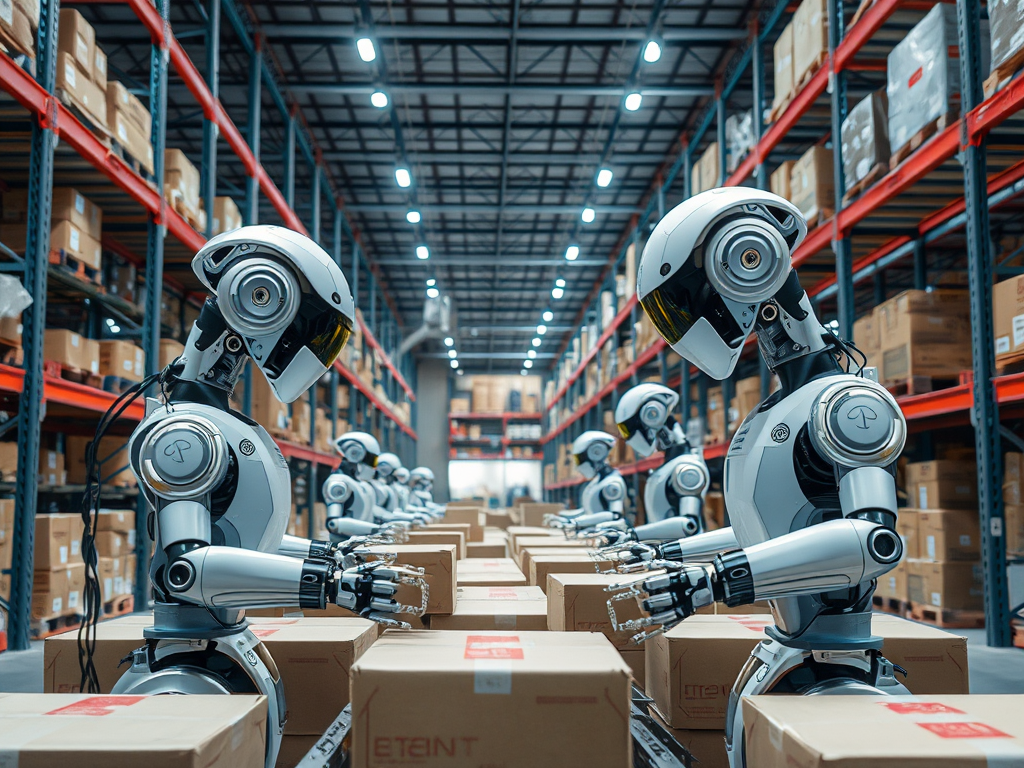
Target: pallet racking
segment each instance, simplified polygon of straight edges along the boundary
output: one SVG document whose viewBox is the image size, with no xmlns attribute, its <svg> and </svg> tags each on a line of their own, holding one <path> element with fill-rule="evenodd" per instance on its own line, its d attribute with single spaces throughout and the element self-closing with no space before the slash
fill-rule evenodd
<svg viewBox="0 0 1024 768">
<path fill-rule="evenodd" d="M 543 416 L 538 413 L 506 412 L 500 413 L 453 413 L 448 413 L 449 433 L 449 457 L 453 460 L 461 459 L 475 461 L 539 461 L 541 457 L 539 451 L 541 444 L 541 439 L 523 439 L 508 437 L 508 427 L 511 422 L 520 423 L 540 422 Z M 477 439 L 455 435 L 452 422 L 478 422 L 482 428 L 486 425 L 488 432 Z M 529 447 L 538 451 L 535 455 L 528 457 L 514 458 L 505 450 L 512 447 Z M 460 448 L 489 448 L 499 451 L 496 453 L 488 453 L 472 456 L 458 454 Z M 500 431 L 494 432 L 494 426 L 500 426 Z"/>
<path fill-rule="evenodd" d="M 995 264 L 990 237 L 990 216 L 1004 226 L 1012 222 L 1015 202 L 1024 190 L 1024 165 L 1016 148 L 1024 104 L 1024 77 L 985 99 L 982 89 L 980 18 L 983 10 L 978 0 L 957 0 L 963 114 L 858 197 L 844 206 L 841 149 L 833 142 L 836 213 L 814 227 L 792 259 L 822 320 L 834 320 L 840 332 L 850 336 L 858 307 L 879 304 L 891 288 L 926 288 L 932 275 L 958 268 L 969 289 L 974 366 L 953 389 L 899 398 L 912 431 L 955 425 L 974 425 L 988 644 L 1007 647 L 1012 641 L 1001 493 L 1002 474 L 999 435 L 1001 422 L 1022 416 L 1024 381 L 1020 374 L 994 375 L 991 289 L 993 274 L 1013 274 L 1008 257 Z M 691 128 L 680 135 L 680 153 L 654 180 L 645 209 L 638 215 L 577 320 L 579 326 L 594 321 L 601 330 L 599 341 L 544 407 L 548 414 L 545 461 L 554 463 L 558 446 L 572 439 L 570 427 L 601 429 L 599 410 L 612 407 L 624 389 L 651 375 L 680 390 L 682 413 L 707 415 L 707 379 L 685 364 L 671 372 L 662 340 L 637 350 L 632 329 L 639 315 L 632 296 L 609 324 L 601 329 L 600 291 L 614 289 L 614 271 L 621 269 L 630 245 L 639 255 L 642 238 L 665 213 L 668 196 L 689 197 L 690 172 L 702 142 L 713 137 L 725 148 L 725 116 L 732 106 L 751 104 L 757 117 L 766 105 L 765 60 L 789 10 L 784 2 L 766 5 L 716 85 L 717 93 Z M 822 66 L 805 82 L 773 125 L 754 119 L 754 148 L 728 174 L 726 151 L 719 152 L 721 184 L 768 187 L 768 164 L 797 157 L 792 151 L 837 136 L 851 102 L 878 86 L 888 50 L 935 3 L 912 0 L 865 0 L 852 22 L 853 8 L 840 0 L 828 0 L 829 52 Z M 601 364 L 595 353 L 604 344 L 633 344 L 633 364 L 610 372 L 610 383 L 582 402 L 586 366 Z M 574 478 L 545 486 L 547 498 L 569 501 L 577 482 Z M 740 364 L 745 376 L 760 371 L 763 395 L 768 393 L 768 371 L 749 355 Z M 619 468 L 634 478 L 657 464 L 656 457 Z M 708 459 L 721 458 L 725 443 L 707 447 Z M 731 401 L 731 381 L 722 382 L 724 403 Z M 695 403 L 690 394 L 694 380 L 700 389 Z M 564 401 L 574 406 L 562 415 L 558 405 Z"/>
<path fill-rule="evenodd" d="M 407 356 L 396 363 L 389 352 L 397 350 L 401 339 L 396 314 L 389 312 L 377 270 L 364 251 L 359 233 L 349 222 L 309 133 L 302 128 L 301 115 L 279 86 L 272 59 L 263 52 L 261 32 L 232 0 L 207 0 L 204 6 L 205 78 L 191 60 L 170 25 L 169 0 L 113 0 L 107 5 L 128 7 L 150 40 L 148 97 L 153 125 L 154 174 L 151 184 L 113 152 L 54 95 L 59 2 L 41 0 L 34 77 L 25 61 L 0 53 L 0 100 L 6 131 L 15 126 L 31 136 L 30 149 L 18 159 L 0 142 L 7 169 L 29 180 L 27 257 L 0 263 L 0 271 L 20 273 L 34 304 L 23 313 L 24 367 L 0 365 L 0 396 L 17 404 L 18 416 L 0 427 L 0 435 L 17 425 L 19 457 L 39 455 L 41 432 L 62 430 L 68 422 L 85 434 L 115 399 L 111 393 L 53 376 L 44 371 L 43 340 L 48 296 L 57 288 L 87 305 L 94 331 L 103 312 L 117 313 L 137 332 L 146 353 L 146 374 L 155 372 L 161 333 L 161 298 L 165 289 L 199 305 L 195 295 L 165 275 L 165 246 L 179 262 L 200 247 L 211 232 L 199 233 L 166 203 L 162 194 L 164 149 L 168 115 L 168 73 L 172 66 L 203 115 L 202 178 L 207 211 L 212 211 L 218 183 L 218 139 L 222 139 L 242 166 L 246 178 L 243 217 L 246 223 L 259 222 L 261 195 L 280 222 L 323 243 L 321 219 L 331 220 L 330 253 L 346 272 L 356 302 L 367 318 L 360 320 L 363 348 L 357 352 L 370 360 L 368 374 L 362 377 L 340 363 L 318 386 L 328 386 L 332 437 L 336 436 L 339 416 L 338 383 L 342 378 L 351 385 L 347 423 L 379 434 L 383 447 L 411 459 L 416 433 L 387 403 L 406 400 L 415 414 L 414 371 Z M 55 170 L 74 174 L 106 196 L 132 223 L 103 238 L 103 249 L 137 264 L 145 275 L 144 302 L 133 315 L 124 303 L 49 267 L 49 206 Z M 39 491 L 37 462 L 19 460 L 14 488 L 15 516 L 9 646 L 17 651 L 29 647 L 34 527 Z M 245 136 L 219 99 L 221 21 L 225 16 L 250 63 Z M 267 94 L 287 126 L 284 190 L 278 188 L 260 161 L 263 94 Z M 317 487 L 317 472 L 335 466 L 334 456 L 316 450 L 316 420 L 311 418 L 309 446 L 279 439 L 282 454 L 290 460 L 294 476 L 304 477 L 307 489 Z M 144 514 L 137 514 L 135 605 L 147 605 L 149 543 Z M 295 209 L 295 171 L 299 161 L 308 164 L 311 182 L 309 219 L 305 224 Z M 251 408 L 251 368 L 242 376 L 243 410 Z M 122 415 L 127 425 L 140 419 L 145 409 L 139 400 Z M 312 532 L 312 494 L 307 493 L 303 508 Z M 317 412 L 317 387 L 309 392 L 310 410 Z"/>
</svg>

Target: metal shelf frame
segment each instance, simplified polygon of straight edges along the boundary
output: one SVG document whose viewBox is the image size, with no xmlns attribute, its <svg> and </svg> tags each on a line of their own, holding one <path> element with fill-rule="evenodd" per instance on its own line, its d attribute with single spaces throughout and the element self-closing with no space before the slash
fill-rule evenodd
<svg viewBox="0 0 1024 768">
<path fill-rule="evenodd" d="M 103 248 L 129 259 L 146 272 L 142 334 L 148 373 L 154 372 L 161 334 L 160 309 L 164 285 L 191 299 L 181 286 L 163 276 L 163 244 L 168 234 L 191 252 L 199 249 L 211 233 L 198 233 L 166 203 L 162 194 L 168 67 L 172 66 L 200 107 L 204 118 L 203 160 L 200 167 L 210 228 L 217 177 L 217 140 L 220 136 L 241 162 L 249 181 L 243 213 L 247 223 L 257 223 L 259 194 L 264 196 L 285 225 L 321 241 L 321 202 L 325 199 L 332 212 L 332 256 L 346 270 L 357 306 L 368 308 L 368 318 L 359 320 L 366 353 L 371 355 L 374 379 L 393 403 L 408 397 L 415 418 L 415 372 L 410 356 L 392 359 L 401 342 L 401 326 L 379 279 L 379 271 L 363 249 L 360 233 L 350 224 L 310 135 L 299 124 L 297 112 L 280 88 L 259 34 L 232 0 L 206 0 L 206 78 L 201 74 L 171 30 L 169 0 L 109 0 L 129 6 L 151 38 L 149 101 L 153 124 L 154 184 L 148 183 L 93 134 L 55 96 L 59 1 L 41 0 L 35 78 L 7 55 L 0 52 L 0 87 L 27 111 L 32 121 L 27 259 L 14 265 L 34 301 L 23 315 L 24 369 L 0 365 L 0 391 L 19 394 L 18 457 L 37 456 L 48 403 L 66 406 L 91 419 L 106 411 L 116 395 L 44 374 L 43 335 L 46 320 L 49 213 L 57 142 L 62 142 L 144 210 L 149 218 L 145 258 L 138 257 L 111 237 L 104 236 Z M 9 647 L 19 651 L 29 647 L 35 521 L 38 492 L 38 462 L 19 460 L 16 484 Z M 337 385 L 341 377 L 352 383 L 348 422 L 379 433 L 383 447 L 411 461 L 417 434 L 355 374 L 340 366 L 328 377 L 332 438 L 338 435 Z M 247 137 L 238 129 L 219 99 L 219 39 L 223 15 L 235 31 L 251 61 L 250 90 Z M 289 168 L 283 192 L 260 163 L 262 92 L 290 120 Z M 278 440 L 283 456 L 301 463 L 297 470 L 306 474 L 308 506 L 318 493 L 317 469 L 337 466 L 336 456 L 316 451 L 316 419 L 311 419 L 310 446 Z M 294 167 L 299 155 L 311 166 L 313 181 L 313 204 L 308 228 L 294 210 Z M 148 589 L 148 539 L 144 514 L 138 514 L 136 605 L 145 606 Z M 139 400 L 124 413 L 125 421 L 141 420 L 145 407 Z M 243 377 L 245 412 L 251 407 L 251 388 Z M 317 411 L 316 387 L 309 394 L 312 413 Z M 368 276 L 360 292 L 360 271 Z"/>
<path fill-rule="evenodd" d="M 978 0 L 957 0 L 961 76 L 964 88 L 962 117 L 933 137 L 859 197 L 844 206 L 841 149 L 833 140 L 836 214 L 812 229 L 792 258 L 795 268 L 831 251 L 835 271 L 807 288 L 814 304 L 834 300 L 841 333 L 852 336 L 854 287 L 873 277 L 877 296 L 884 300 L 884 270 L 913 256 L 916 288 L 927 287 L 927 246 L 956 231 L 965 235 L 974 363 L 967 381 L 952 389 L 898 399 L 912 431 L 952 425 L 974 425 L 979 471 L 979 493 L 988 644 L 1007 647 L 1011 643 L 1001 488 L 1000 408 L 1007 415 L 1020 415 L 1024 383 L 1020 374 L 995 376 L 992 330 L 992 246 L 988 233 L 988 212 L 1024 194 L 1024 161 L 990 172 L 985 158 L 988 133 L 1024 109 L 1024 76 L 988 98 L 981 93 L 980 8 Z M 614 272 L 622 268 L 627 246 L 638 241 L 665 212 L 665 198 L 680 174 L 685 200 L 697 148 L 713 128 L 719 141 L 722 184 L 767 187 L 768 162 L 811 110 L 826 105 L 831 120 L 821 136 L 837 136 L 846 112 L 847 74 L 856 71 L 879 71 L 880 63 L 859 56 L 898 10 L 928 10 L 934 3 L 914 0 L 876 0 L 852 25 L 845 24 L 854 8 L 843 0 L 829 0 L 829 52 L 823 66 L 800 88 L 779 118 L 769 126 L 755 119 L 755 146 L 730 175 L 725 173 L 724 121 L 730 97 L 749 73 L 755 114 L 759 117 L 766 102 L 765 55 L 770 56 L 773 33 L 788 11 L 786 3 L 767 4 L 751 27 L 747 45 L 737 53 L 693 129 L 681 133 L 679 154 L 655 177 L 646 207 L 632 222 L 576 320 L 578 326 L 600 320 L 600 291 L 614 289 Z M 673 378 L 665 372 L 663 341 L 635 354 L 635 363 L 613 377 L 603 389 L 556 421 L 560 401 L 578 402 L 583 376 L 606 342 L 618 343 L 619 332 L 636 319 L 635 296 L 630 299 L 552 398 L 546 404 L 545 462 L 555 462 L 558 444 L 571 440 L 570 431 L 602 427 L 596 421 L 603 405 L 660 365 L 662 381 L 680 388 L 682 411 L 689 414 L 694 370 L 684 363 Z M 866 221 L 956 157 L 963 162 L 963 197 L 938 206 L 911 227 L 900 227 L 872 251 L 855 258 L 851 245 Z M 544 486 L 548 498 L 570 501 L 572 489 L 581 483 L 575 478 Z M 619 468 L 626 475 L 636 476 L 658 465 L 657 457 Z M 698 374 L 697 412 L 706 417 L 707 377 Z M 709 459 L 724 454 L 726 443 L 706 448 Z M 571 339 L 567 339 L 551 370 L 561 367 Z M 762 395 L 768 392 L 767 369 L 761 364 Z M 728 408 L 730 382 L 723 382 L 723 398 Z M 625 343 L 636 343 L 627 332 Z"/>
</svg>

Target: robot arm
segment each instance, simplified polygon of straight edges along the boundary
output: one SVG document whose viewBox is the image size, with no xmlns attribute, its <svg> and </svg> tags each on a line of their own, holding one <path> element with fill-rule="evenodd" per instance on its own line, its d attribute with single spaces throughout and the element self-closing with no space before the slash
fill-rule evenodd
<svg viewBox="0 0 1024 768">
<path fill-rule="evenodd" d="M 311 558 L 326 559 L 334 559 L 334 552 L 336 548 L 330 542 L 306 539 L 285 534 L 276 554 L 301 559 Z"/>
</svg>

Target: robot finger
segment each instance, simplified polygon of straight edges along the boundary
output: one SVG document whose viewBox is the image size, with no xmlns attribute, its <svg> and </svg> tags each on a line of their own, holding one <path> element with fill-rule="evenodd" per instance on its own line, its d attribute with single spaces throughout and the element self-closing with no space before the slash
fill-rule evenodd
<svg viewBox="0 0 1024 768">
<path fill-rule="evenodd" d="M 402 629 L 411 629 L 411 624 L 397 619 L 385 613 L 371 610 L 363 613 L 362 617 L 380 624 L 387 628 Z"/>
</svg>

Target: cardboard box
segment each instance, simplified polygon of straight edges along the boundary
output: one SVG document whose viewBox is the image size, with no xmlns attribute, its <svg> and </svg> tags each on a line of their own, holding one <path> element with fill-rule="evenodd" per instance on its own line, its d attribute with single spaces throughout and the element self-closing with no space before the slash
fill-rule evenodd
<svg viewBox="0 0 1024 768">
<path fill-rule="evenodd" d="M 456 597 L 456 580 L 457 572 L 455 545 L 402 545 L 366 548 L 371 552 L 392 552 L 398 554 L 397 564 L 416 568 L 421 567 L 425 569 L 424 576 L 429 588 L 429 597 L 426 614 L 450 614 L 454 610 Z M 395 601 L 408 605 L 419 605 L 420 601 L 417 590 L 410 586 L 402 585 L 394 597 Z M 459 565 L 467 561 L 463 559 Z"/>
<path fill-rule="evenodd" d="M 693 164 L 691 172 L 691 193 L 696 194 L 719 186 L 721 174 L 719 155 L 719 148 L 717 142 L 711 142 L 697 162 Z M 638 343 L 638 347 L 647 345 Z"/>
<path fill-rule="evenodd" d="M 632 747 L 628 719 L 630 688 L 629 669 L 601 635 L 579 633 L 451 631 L 409 632 L 388 631 L 352 668 L 353 763 L 368 768 L 411 763 L 428 768 L 441 765 L 456 768 L 486 765 L 555 767 L 620 768 L 630 764 Z M 514 712 L 515 729 L 508 727 Z"/>
<path fill-rule="evenodd" d="M 498 558 L 502 558 L 507 557 L 508 553 L 507 542 L 504 540 L 499 541 L 495 540 L 487 540 L 486 537 L 484 542 L 471 542 L 466 545 L 466 556 L 479 559 Z"/>
<path fill-rule="evenodd" d="M 1019 0 L 1014 0 L 1007 2 L 993 3 L 988 12 L 991 34 L 991 72 L 995 73 L 1002 68 L 1004 72 L 1012 67 L 1014 60 L 1024 44 L 1024 35 L 1020 34 L 1024 27 L 1024 4 Z"/>
<path fill-rule="evenodd" d="M 102 247 L 98 241 L 68 221 L 55 221 L 51 229 L 50 246 L 52 250 L 62 251 L 68 256 L 76 259 L 92 269 L 100 269 L 102 265 Z"/>
<path fill-rule="evenodd" d="M 792 21 L 783 28 L 774 46 L 774 94 L 772 107 L 773 111 L 785 104 L 794 89 L 794 30 Z"/>
<path fill-rule="evenodd" d="M 209 768 L 262 768 L 264 762 L 267 707 L 265 697 L 209 695 L 169 696 L 98 696 L 86 694 L 5 694 L 0 694 L 0 740 L 23 768 L 63 765 L 100 766 L 107 768 L 179 768 L 186 766 Z"/>
<path fill-rule="evenodd" d="M 285 689 L 287 708 L 286 734 L 320 735 L 349 701 L 349 682 L 351 666 L 377 638 L 376 625 L 366 620 L 357 618 L 292 618 L 251 618 L 251 630 L 265 645 L 279 670 Z M 152 614 L 131 614 L 124 617 L 100 623 L 97 627 L 95 662 L 102 693 L 108 693 L 125 670 L 117 665 L 124 656 L 144 644 L 143 630 L 152 624 Z M 49 694 L 78 692 L 80 681 L 77 642 L 77 629 L 47 638 L 44 645 L 44 691 Z"/>
<path fill-rule="evenodd" d="M 905 603 L 908 601 L 908 574 L 907 559 L 900 561 L 895 568 L 877 579 L 875 592 L 876 596 Z"/>
<path fill-rule="evenodd" d="M 630 641 L 636 631 L 613 631 L 608 604 L 609 593 L 605 591 L 606 587 L 615 584 L 630 582 L 632 578 L 617 574 L 579 573 L 553 573 L 548 576 L 548 629 L 552 631 L 587 632 L 602 632 L 617 649 L 637 650 Z M 643 617 L 635 599 L 616 601 L 615 612 L 619 622 Z"/>
<path fill-rule="evenodd" d="M 925 482 L 919 482 L 910 488 L 910 500 L 916 503 L 919 509 L 923 510 L 950 509 L 977 509 L 978 504 L 976 479 L 949 477 Z"/>
<path fill-rule="evenodd" d="M 70 565 L 82 562 L 81 553 L 81 540 L 84 528 L 81 516 L 74 513 L 63 513 L 59 514 L 38 514 L 35 519 L 34 554 L 34 567 L 35 571 L 65 569 Z"/>
<path fill-rule="evenodd" d="M 790 182 L 793 168 L 795 161 L 786 160 L 782 162 L 770 176 L 770 191 L 788 200 L 792 199 L 792 192 Z"/>
<path fill-rule="evenodd" d="M 447 524 L 461 524 L 470 526 L 469 536 L 467 538 L 467 543 L 472 542 L 481 542 L 484 540 L 483 523 L 481 519 L 482 509 L 478 507 L 449 507 L 446 510 L 443 520 Z"/>
<path fill-rule="evenodd" d="M 919 555 L 920 559 L 934 561 L 977 561 L 980 557 L 980 540 L 979 519 L 977 511 L 959 510 L 925 510 L 920 511 L 918 515 L 918 525 L 920 548 Z"/>
<path fill-rule="evenodd" d="M 546 592 L 550 587 L 550 578 L 555 574 L 597 574 L 597 564 L 588 554 L 552 554 L 532 557 L 529 562 L 529 582 L 532 586 L 536 586 Z M 605 565 L 606 570 L 611 566 Z"/>
<path fill-rule="evenodd" d="M 89 77 L 95 65 L 95 32 L 93 28 L 76 9 L 61 9 L 59 16 L 58 35 L 58 51 L 69 54 L 85 75 Z"/>
<path fill-rule="evenodd" d="M 172 339 L 161 339 L 159 345 L 159 353 L 158 366 L 161 370 L 171 364 L 184 352 L 184 345 L 177 341 Z"/>
<path fill-rule="evenodd" d="M 110 375 L 134 381 L 141 381 L 145 375 L 145 360 L 144 351 L 133 343 L 128 341 L 110 340 L 101 340 L 100 345 L 100 374 L 105 376 Z"/>
<path fill-rule="evenodd" d="M 108 115 L 112 116 L 115 112 L 122 114 L 128 122 L 133 127 L 149 141 L 152 131 L 152 118 L 149 108 L 123 84 L 117 81 L 110 81 L 106 90 L 108 109 Z"/>
<path fill-rule="evenodd" d="M 108 114 L 108 128 L 116 139 L 132 158 L 139 162 L 142 168 L 152 175 L 154 171 L 153 151 L 150 133 L 142 131 L 122 110 L 112 114 Z"/>
<path fill-rule="evenodd" d="M 135 487 L 137 481 L 130 468 L 126 437 L 110 436 L 102 439 L 98 447 L 97 456 L 100 462 L 100 474 L 103 484 L 121 487 Z M 84 484 L 87 480 L 87 468 L 85 458 L 86 446 L 93 438 L 69 435 L 66 438 L 66 462 L 67 482 L 71 484 Z"/>
<path fill-rule="evenodd" d="M 56 221 L 68 221 L 79 230 L 90 236 L 94 240 L 99 241 L 102 235 L 102 210 L 74 188 L 67 187 L 55 187 L 52 192 L 52 199 L 51 220 Z"/>
<path fill-rule="evenodd" d="M 1012 361 L 1024 353 L 1024 274 L 998 283 L 993 288 L 993 322 L 995 338 L 996 363 Z"/>
<path fill-rule="evenodd" d="M 755 646 L 766 637 L 763 629 L 774 622 L 770 615 L 692 616 L 668 632 L 647 642 L 647 676 L 645 692 L 653 699 L 659 714 L 674 728 L 723 729 L 733 682 Z M 968 684 L 966 642 L 963 637 L 892 616 L 877 614 L 872 619 L 872 631 L 884 639 L 883 654 L 910 672 L 904 684 L 915 694 L 948 693 L 966 693 Z"/>
<path fill-rule="evenodd" d="M 164 195 L 166 199 L 173 204 L 179 199 L 187 211 L 197 218 L 201 208 L 200 195 L 200 173 L 180 149 L 166 149 L 164 158 L 165 166 Z"/>
<path fill-rule="evenodd" d="M 802 0 L 793 16 L 792 22 L 793 32 L 793 80 L 795 85 L 802 82 L 813 73 L 824 60 L 828 51 L 828 13 L 825 0 Z"/>
<path fill-rule="evenodd" d="M 932 562 L 920 560 L 908 561 L 908 595 L 910 601 L 925 607 L 957 611 L 980 611 L 983 607 L 983 572 L 979 562 Z"/>
<path fill-rule="evenodd" d="M 506 533 L 508 538 L 510 552 L 517 553 L 516 540 L 522 537 L 530 537 L 545 536 L 552 537 L 557 536 L 564 540 L 565 538 L 563 533 L 552 528 L 540 526 L 526 526 L 517 524 L 506 529 Z"/>
<path fill-rule="evenodd" d="M 253 371 L 251 387 L 252 396 L 251 405 L 251 418 L 256 421 L 273 435 L 281 436 L 289 431 L 289 416 L 288 407 L 277 398 L 265 377 Z"/>
<path fill-rule="evenodd" d="M 88 72 L 83 70 L 70 53 L 58 53 L 56 76 L 56 88 L 63 92 L 63 99 L 83 112 L 88 119 L 103 128 L 107 127 L 106 97 L 104 91 L 91 80 Z"/>
<path fill-rule="evenodd" d="M 791 201 L 810 223 L 820 215 L 827 215 L 834 207 L 834 176 L 832 150 L 827 148 L 816 146 L 809 149 L 794 165 L 791 170 L 790 187 Z"/>
<path fill-rule="evenodd" d="M 768 695 L 745 698 L 742 702 L 748 763 L 763 768 L 783 768 L 794 766 L 897 768 L 910 765 L 932 768 L 985 768 L 994 762 L 1012 765 L 1019 763 L 1024 752 L 1024 720 L 1019 716 L 1024 704 L 1024 695 L 963 695 L 916 697 L 860 696 L 830 696 L 826 707 L 818 697 Z M 863 738 L 868 731 L 875 737 Z"/>
<path fill-rule="evenodd" d="M 512 560 L 508 558 L 480 559 L 467 558 L 458 563 L 457 581 L 458 587 L 527 587 L 527 579 Z"/>
<path fill-rule="evenodd" d="M 576 550 L 583 553 L 592 548 L 590 542 L 583 540 L 567 539 L 563 536 L 551 537 L 538 536 L 536 537 L 517 537 L 514 547 L 515 551 L 514 555 L 517 559 L 520 566 L 525 568 L 524 573 L 529 570 L 529 558 L 540 554 L 547 550 Z M 532 550 L 524 562 L 523 555 L 526 549 Z"/>
<path fill-rule="evenodd" d="M 1024 557 L 1024 506 L 1017 504 L 1004 504 L 1004 530 L 1007 554 L 1011 557 L 1019 558 Z"/>
<path fill-rule="evenodd" d="M 916 559 L 920 557 L 919 539 L 918 510 L 906 508 L 899 509 L 896 529 L 903 542 L 904 548 L 903 559 Z"/>
<path fill-rule="evenodd" d="M 409 543 L 416 545 L 450 545 L 454 547 L 456 560 L 461 559 L 467 556 L 465 532 L 450 530 L 442 530 L 436 531 L 428 530 L 434 526 L 428 526 L 428 529 L 412 530 L 408 531 Z"/>
<path fill-rule="evenodd" d="M 214 200 L 213 223 L 213 231 L 215 235 L 231 231 L 240 228 L 243 224 L 242 217 L 236 203 L 231 197 L 225 196 L 216 196 Z"/>
<path fill-rule="evenodd" d="M 33 572 L 31 604 L 31 617 L 33 621 L 43 621 L 61 617 L 68 614 L 68 569 L 38 570 Z"/>
<path fill-rule="evenodd" d="M 573 540 L 563 540 L 569 546 L 528 546 L 520 549 L 518 556 L 518 566 L 525 576 L 530 576 L 532 563 L 535 557 L 551 557 L 570 556 L 577 558 L 581 556 L 589 558 L 590 549 L 585 547 L 573 546 Z M 542 578 L 536 585 L 543 588 L 545 584 Z"/>
<path fill-rule="evenodd" d="M 970 481 L 976 481 L 977 471 L 976 465 L 959 460 L 945 459 L 907 463 L 906 468 L 906 478 L 908 485 L 923 482 L 933 481 L 945 478 L 951 478 L 964 479 Z"/>
<path fill-rule="evenodd" d="M 724 730 L 678 729 L 670 727 L 653 707 L 648 709 L 651 717 L 657 724 L 666 729 L 673 739 L 687 750 L 699 763 L 700 768 L 730 768 L 726 748 Z"/>
<path fill-rule="evenodd" d="M 542 631 L 547 629 L 547 600 L 543 592 L 538 587 L 459 587 L 455 609 L 451 615 L 431 617 L 431 630 L 525 630 Z"/>
<path fill-rule="evenodd" d="M 538 527 L 543 527 L 545 514 L 558 514 L 565 510 L 564 504 L 550 503 L 522 503 L 519 508 L 520 515 L 519 518 L 521 526 Z"/>
<path fill-rule="evenodd" d="M 43 449 L 39 452 L 38 475 L 38 483 L 41 485 L 48 485 L 53 486 L 66 484 L 66 476 L 64 458 L 63 454 L 56 451 Z"/>
<path fill-rule="evenodd" d="M 34 31 L 38 21 L 38 5 L 35 5 L 35 23 L 29 13 L 30 1 L 22 0 L 14 0 L 0 5 L 0 41 L 10 52 L 24 54 L 30 58 L 35 58 L 35 38 Z"/>
<path fill-rule="evenodd" d="M 107 54 L 97 45 L 94 46 L 94 61 L 91 73 L 91 78 L 100 90 L 105 92 L 107 88 Z"/>
</svg>

